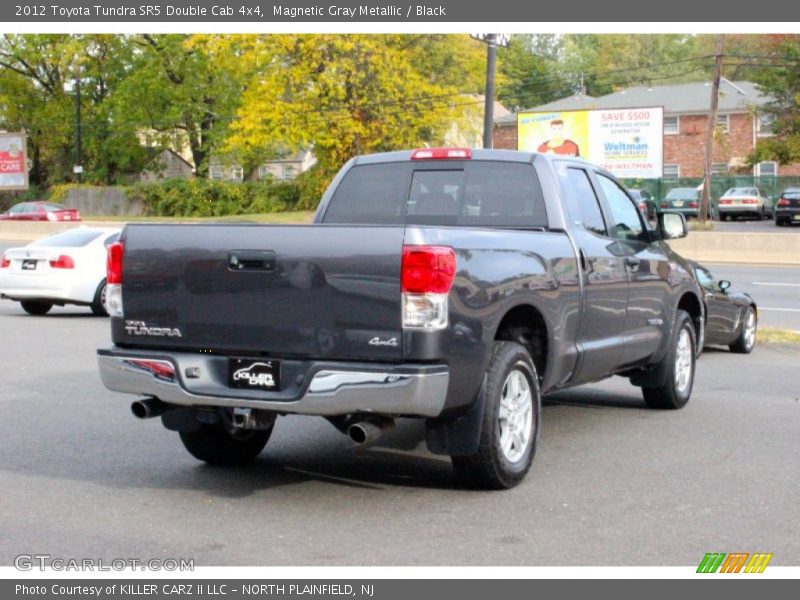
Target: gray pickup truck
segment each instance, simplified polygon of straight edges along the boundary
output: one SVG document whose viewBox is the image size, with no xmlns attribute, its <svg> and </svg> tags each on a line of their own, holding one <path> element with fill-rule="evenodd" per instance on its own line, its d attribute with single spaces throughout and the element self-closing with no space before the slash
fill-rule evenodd
<svg viewBox="0 0 800 600">
<path fill-rule="evenodd" d="M 645 404 L 658 409 L 680 409 L 691 396 L 695 366 L 695 336 L 704 321 L 700 290 L 687 264 L 663 240 L 686 235 L 686 222 L 680 214 L 663 213 L 652 230 L 624 188 L 612 175 L 582 160 L 519 152 L 436 148 L 355 157 L 343 167 L 324 196 L 312 224 L 284 226 L 249 224 L 130 224 L 109 251 L 107 303 L 114 346 L 97 351 L 102 380 L 108 389 L 142 396 L 131 405 L 138 418 L 160 416 L 164 427 L 176 431 L 192 456 L 212 464 L 239 464 L 252 459 L 264 448 L 279 414 L 322 415 L 357 443 L 371 443 L 399 417 L 425 419 L 427 446 L 432 452 L 451 456 L 456 473 L 472 486 L 508 489 L 521 481 L 531 466 L 541 426 L 541 398 L 546 393 L 620 374 L 642 389 Z"/>
</svg>

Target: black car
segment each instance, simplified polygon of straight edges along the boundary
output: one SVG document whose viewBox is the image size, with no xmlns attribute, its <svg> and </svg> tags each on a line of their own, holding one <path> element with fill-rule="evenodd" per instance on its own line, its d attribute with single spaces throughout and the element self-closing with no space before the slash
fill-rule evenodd
<svg viewBox="0 0 800 600">
<path fill-rule="evenodd" d="M 752 297 L 745 293 L 728 291 L 732 282 L 725 280 L 716 280 L 707 268 L 693 261 L 689 261 L 693 268 L 699 284 L 703 290 L 706 313 L 706 327 L 698 333 L 698 350 L 708 346 L 727 345 L 732 352 L 748 354 L 755 348 L 758 314 L 756 304 Z"/>
<path fill-rule="evenodd" d="M 774 212 L 775 223 L 777 226 L 786 225 L 790 225 L 794 223 L 800 223 L 800 187 L 793 187 L 785 189 L 775 205 Z"/>
</svg>

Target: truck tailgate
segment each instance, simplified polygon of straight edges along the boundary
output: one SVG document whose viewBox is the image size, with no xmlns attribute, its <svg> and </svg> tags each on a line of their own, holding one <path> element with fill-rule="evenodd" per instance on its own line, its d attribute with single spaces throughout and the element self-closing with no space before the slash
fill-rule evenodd
<svg viewBox="0 0 800 600">
<path fill-rule="evenodd" d="M 404 228 L 400 226 L 293 226 L 224 224 L 192 225 L 134 225 L 126 228 L 123 274 L 124 319 L 113 319 L 112 330 L 115 343 L 122 346 L 188 350 L 227 354 L 328 358 L 332 360 L 401 360 L 402 354 L 400 271 Z"/>
</svg>

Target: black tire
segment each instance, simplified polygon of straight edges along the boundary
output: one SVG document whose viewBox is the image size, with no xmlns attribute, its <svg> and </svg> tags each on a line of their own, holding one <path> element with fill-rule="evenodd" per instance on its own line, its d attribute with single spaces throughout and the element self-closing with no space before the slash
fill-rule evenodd
<svg viewBox="0 0 800 600">
<path fill-rule="evenodd" d="M 483 489 L 510 489 L 520 483 L 530 469 L 535 453 L 540 430 L 541 398 L 536 370 L 529 353 L 523 346 L 514 342 L 494 342 L 482 395 L 479 401 L 484 402 L 484 407 L 478 452 L 470 456 L 452 456 L 451 460 L 457 477 L 468 486 Z M 515 372 L 522 376 L 527 383 L 530 394 L 530 420 L 527 424 L 524 416 L 516 423 L 525 430 L 530 426 L 527 442 L 523 448 L 509 448 L 508 452 L 521 452 L 518 458 L 511 462 L 500 445 L 502 437 L 500 411 L 504 392 L 509 390 L 507 385 L 513 385 L 511 375 Z M 511 435 L 507 429 L 505 435 Z"/>
<path fill-rule="evenodd" d="M 655 367 L 655 379 L 661 382 L 659 386 L 647 387 L 642 387 L 643 398 L 648 407 L 656 409 L 680 409 L 688 402 L 692 390 L 696 364 L 696 350 L 695 333 L 691 318 L 687 312 L 678 309 L 667 353 Z M 688 382 L 684 384 L 678 382 L 678 363 L 679 359 L 684 365 L 689 360 Z M 684 356 L 679 346 L 684 343 L 690 344 L 689 352 Z M 683 337 L 685 331 L 687 337 Z"/>
<path fill-rule="evenodd" d="M 105 278 L 99 285 L 97 289 L 92 303 L 90 306 L 92 313 L 96 316 L 109 316 L 105 307 L 105 295 L 107 287 Z"/>
<path fill-rule="evenodd" d="M 239 430 L 232 433 L 222 425 L 204 425 L 198 431 L 190 432 L 180 432 L 180 438 L 183 444 L 192 456 L 211 465 L 230 466 L 237 466 L 246 464 L 253 460 L 263 449 L 268 442 L 272 429 L 262 430 Z"/>
<path fill-rule="evenodd" d="M 733 343 L 729 345 L 730 352 L 745 354 L 751 353 L 756 344 L 757 326 L 757 320 L 755 311 L 752 306 L 748 306 L 745 310 L 742 316 L 741 323 L 741 330 L 738 337 Z M 748 335 L 747 329 L 750 317 L 753 319 L 752 325 L 753 329 L 751 339 Z"/>
<path fill-rule="evenodd" d="M 698 359 L 703 352 L 705 339 L 705 333 L 706 323 L 701 320 L 699 330 L 696 331 L 696 351 L 695 355 Z"/>
<path fill-rule="evenodd" d="M 47 314 L 52 308 L 53 304 L 45 301 L 21 301 L 20 303 L 24 311 L 31 315 L 40 316 Z"/>
</svg>

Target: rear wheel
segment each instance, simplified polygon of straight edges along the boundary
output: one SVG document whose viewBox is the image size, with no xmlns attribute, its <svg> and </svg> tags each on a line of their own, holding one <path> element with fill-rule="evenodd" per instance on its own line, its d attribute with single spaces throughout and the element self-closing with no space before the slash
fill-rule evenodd
<svg viewBox="0 0 800 600">
<path fill-rule="evenodd" d="M 90 307 L 92 312 L 96 316 L 108 316 L 105 306 L 107 287 L 106 281 L 104 279 L 99 285 L 97 289 L 92 303 Z"/>
<path fill-rule="evenodd" d="M 21 305 L 24 311 L 32 315 L 41 316 L 47 314 L 52 308 L 53 304 L 45 301 L 21 301 Z"/>
<path fill-rule="evenodd" d="M 648 407 L 659 409 L 676 409 L 681 408 L 688 402 L 692 390 L 695 370 L 696 352 L 695 332 L 690 316 L 683 310 L 678 309 L 668 351 L 655 368 L 657 380 L 661 381 L 661 385 L 650 387 L 642 387 L 643 398 Z"/>
<path fill-rule="evenodd" d="M 452 462 L 458 478 L 470 486 L 486 489 L 507 489 L 515 486 L 526 476 L 534 458 L 540 427 L 541 400 L 536 371 L 528 351 L 522 345 L 512 342 L 495 342 L 481 400 L 484 404 L 478 453 L 468 456 L 452 456 Z"/>
<path fill-rule="evenodd" d="M 221 424 L 213 425 L 204 424 L 198 431 L 180 432 L 180 438 L 183 444 L 192 456 L 211 465 L 234 466 L 246 464 L 251 461 L 263 450 L 269 439 L 272 429 L 260 430 L 230 430 Z"/>
<path fill-rule="evenodd" d="M 745 310 L 742 321 L 741 331 L 737 339 L 729 347 L 732 352 L 738 353 L 749 354 L 753 349 L 756 343 L 757 327 L 757 320 L 755 311 L 751 305 Z"/>
</svg>

